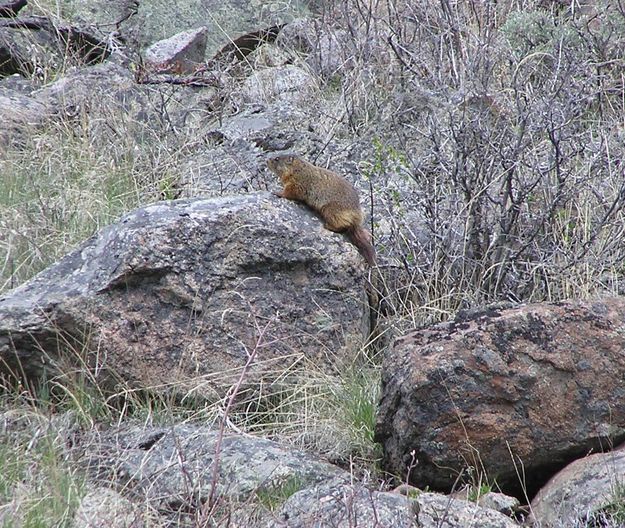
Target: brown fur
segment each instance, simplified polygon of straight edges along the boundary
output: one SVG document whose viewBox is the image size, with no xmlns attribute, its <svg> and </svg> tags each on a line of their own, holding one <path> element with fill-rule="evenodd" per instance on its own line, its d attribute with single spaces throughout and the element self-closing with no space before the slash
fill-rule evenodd
<svg viewBox="0 0 625 528">
<path fill-rule="evenodd" d="M 304 203 L 319 214 L 323 220 L 325 228 L 334 232 L 345 233 L 372 267 L 376 262 L 375 250 L 371 241 L 371 235 L 363 226 L 363 215 L 358 195 L 353 185 L 344 178 L 329 170 L 319 167 L 294 156 L 280 156 L 268 160 L 268 167 L 279 176 L 284 187 L 282 191 L 278 196 Z"/>
</svg>

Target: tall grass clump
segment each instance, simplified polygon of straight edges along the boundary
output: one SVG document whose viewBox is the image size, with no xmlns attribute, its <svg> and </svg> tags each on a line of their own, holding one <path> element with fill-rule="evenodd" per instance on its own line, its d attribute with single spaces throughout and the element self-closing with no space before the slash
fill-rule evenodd
<svg viewBox="0 0 625 528">
<path fill-rule="evenodd" d="M 380 367 L 364 364 L 347 370 L 340 375 L 331 375 L 312 365 L 295 369 L 278 383 L 232 409 L 228 418 L 234 427 L 252 434 L 270 438 L 319 453 L 340 464 L 358 471 L 377 473 L 380 455 L 379 446 L 374 440 L 375 417 L 380 388 Z"/>
<path fill-rule="evenodd" d="M 5 393 L 0 404 L 0 525 L 5 527 L 38 528 L 53 526 L 63 527 L 71 525 L 74 514 L 85 491 L 85 478 L 71 463 L 66 447 L 68 422 L 61 417 L 54 419 L 26 403 L 11 399 Z"/>
<path fill-rule="evenodd" d="M 102 138 L 96 143 L 84 130 L 76 129 L 76 123 L 62 123 L 50 124 L 45 130 L 33 132 L 21 148 L 7 149 L 0 156 L 0 274 L 0 292 L 15 287 L 52 263 L 95 232 L 134 208 L 160 199 L 174 197 L 170 191 L 175 178 L 175 153 L 163 156 L 164 147 L 158 143 L 133 141 L 130 134 L 123 143 Z"/>
</svg>

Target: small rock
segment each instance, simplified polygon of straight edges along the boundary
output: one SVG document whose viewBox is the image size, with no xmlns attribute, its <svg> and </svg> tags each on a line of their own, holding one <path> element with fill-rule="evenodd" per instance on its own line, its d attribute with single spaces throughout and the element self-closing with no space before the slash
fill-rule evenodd
<svg viewBox="0 0 625 528">
<path fill-rule="evenodd" d="M 246 102 L 255 103 L 261 103 L 271 101 L 275 99 L 285 100 L 286 99 L 299 99 L 311 93 L 315 85 L 313 76 L 299 67 L 292 65 L 284 65 L 284 66 L 269 68 L 254 73 L 249 77 L 245 81 L 242 88 L 242 96 Z"/>
<path fill-rule="evenodd" d="M 0 131 L 0 146 L 5 145 L 18 145 L 24 142 L 29 133 L 42 125 L 49 114 L 49 107 L 28 96 L 15 93 L 7 96 L 0 95 L 0 121 L 2 124 Z"/>
<path fill-rule="evenodd" d="M 0 77 L 14 73 L 18 73 L 28 78 L 32 77 L 41 78 L 49 77 L 51 73 L 60 71 L 67 58 L 64 54 L 68 51 L 59 45 L 58 33 L 55 37 L 49 31 L 32 29 L 21 29 L 5 27 L 0 27 Z"/>
<path fill-rule="evenodd" d="M 182 74 L 192 73 L 204 60 L 206 50 L 208 29 L 205 26 L 200 28 L 182 32 L 171 37 L 157 42 L 150 46 L 145 52 L 145 59 L 147 67 L 153 71 Z"/>
<path fill-rule="evenodd" d="M 224 141 L 220 144 L 205 146 L 193 157 L 189 157 L 187 162 L 180 167 L 181 181 L 183 196 L 220 196 L 253 191 L 264 187 L 259 178 L 266 166 L 266 158 L 247 141 L 239 139 L 234 141 Z M 255 125 L 264 126 L 260 118 Z M 247 124 L 252 128 L 255 124 L 251 120 Z M 229 176 L 215 178 L 216 174 Z"/>
<path fill-rule="evenodd" d="M 349 53 L 346 45 L 347 35 L 346 31 L 326 32 L 320 34 L 314 49 L 308 58 L 308 62 L 312 69 L 326 79 L 331 78 L 340 71 L 346 64 Z"/>
<path fill-rule="evenodd" d="M 471 502 L 459 500 L 437 493 L 421 493 L 405 496 L 399 493 L 373 491 L 361 485 L 334 481 L 328 481 L 313 488 L 309 488 L 294 494 L 284 503 L 276 523 L 269 526 L 273 528 L 293 528 L 324 527 L 338 528 L 356 526 L 385 528 L 405 527 L 434 528 L 514 528 L 518 525 L 510 519 L 497 512 L 483 508 Z"/>
<path fill-rule="evenodd" d="M 251 63 L 254 70 L 270 67 L 279 67 L 288 63 L 290 59 L 288 54 L 280 47 L 270 44 L 263 44 L 253 51 L 247 58 L 250 63 Z"/>
<path fill-rule="evenodd" d="M 74 517 L 73 528 L 98 528 L 102 527 L 113 528 L 142 528 L 146 525 L 142 517 L 142 512 L 140 508 L 112 489 L 99 487 L 90 491 L 84 496 Z"/>
<path fill-rule="evenodd" d="M 16 17 L 19 11 L 27 5 L 27 0 L 14 0 L 10 1 L 6 1 L 0 2 L 0 17 L 7 18 Z"/>
<path fill-rule="evenodd" d="M 477 505 L 494 510 L 507 516 L 513 516 L 520 506 L 520 502 L 517 498 L 506 495 L 502 493 L 492 492 L 488 492 L 480 497 Z"/>
<path fill-rule="evenodd" d="M 301 528 L 318 527 L 347 528 L 354 526 L 385 528 L 407 528 L 416 526 L 416 516 L 418 512 L 418 503 L 399 494 L 387 492 L 372 491 L 361 485 L 353 485 L 338 481 L 329 481 L 316 487 L 303 490 L 292 495 L 284 504 L 275 523 L 270 524 L 270 528 Z"/>
<path fill-rule="evenodd" d="M 26 96 L 36 89 L 36 83 L 32 80 L 28 80 L 19 74 L 16 73 L 0 79 L 0 95 L 9 97 L 12 95 L 19 95 Z M 0 61 L 2 61 L 1 53 L 0 49 Z"/>
</svg>

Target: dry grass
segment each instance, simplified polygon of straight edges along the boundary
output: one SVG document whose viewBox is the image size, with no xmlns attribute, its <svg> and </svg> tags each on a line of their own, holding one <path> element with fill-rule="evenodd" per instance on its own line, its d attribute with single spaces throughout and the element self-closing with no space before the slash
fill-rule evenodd
<svg viewBox="0 0 625 528">
<path fill-rule="evenodd" d="M 71 446 L 76 442 L 80 450 L 89 450 L 84 442 L 97 437 L 97 431 L 110 425 L 141 422 L 147 427 L 180 425 L 189 423 L 220 428 L 223 432 L 273 438 L 279 442 L 322 454 L 350 470 L 357 476 L 376 474 L 379 451 L 372 438 L 378 392 L 379 371 L 371 366 L 345 373 L 343 377 L 326 375 L 312 365 L 280 375 L 282 381 L 249 399 L 236 401 L 237 389 L 214 402 L 176 395 L 173 386 L 165 393 L 124 389 L 114 394 L 99 386 L 95 374 L 89 371 L 84 360 L 85 349 L 68 350 L 64 353 L 75 355 L 73 359 L 65 358 L 65 364 L 83 364 L 79 376 L 75 369 L 65 372 L 33 389 L 7 384 L 1 387 L 0 416 L 0 519 L 14 518 L 16 527 L 70 526 L 81 499 L 91 489 L 87 477 L 73 462 Z M 265 518 L 291 494 L 298 490 L 297 483 L 289 481 L 274 493 L 266 490 L 241 505 L 222 496 L 207 500 L 203 507 L 183 514 L 199 526 L 212 522 L 228 527 L 232 512 L 244 507 L 251 520 Z M 154 505 L 146 500 L 144 505 L 135 492 L 132 499 L 151 520 L 155 518 Z M 214 473 L 213 482 L 220 477 Z"/>
<path fill-rule="evenodd" d="M 103 141 L 96 145 L 85 130 L 72 123 L 50 124 L 47 129 L 32 134 L 23 148 L 7 149 L 0 158 L 0 219 L 0 293 L 18 285 L 57 260 L 99 229 L 115 221 L 124 213 L 137 207 L 160 199 L 173 197 L 172 184 L 175 180 L 175 151 L 166 159 L 161 159 L 158 145 L 129 145 Z"/>
</svg>

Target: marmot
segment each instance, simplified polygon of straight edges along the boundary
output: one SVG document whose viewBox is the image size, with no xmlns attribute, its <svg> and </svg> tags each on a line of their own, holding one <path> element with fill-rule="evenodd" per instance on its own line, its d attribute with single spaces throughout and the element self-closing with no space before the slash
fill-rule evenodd
<svg viewBox="0 0 625 528">
<path fill-rule="evenodd" d="M 283 191 L 278 196 L 292 200 L 302 202 L 319 214 L 324 221 L 324 227 L 332 232 L 345 233 L 367 261 L 370 266 L 374 266 L 376 262 L 376 257 L 370 234 L 363 226 L 363 215 L 358 195 L 353 185 L 345 179 L 332 171 L 319 167 L 292 155 L 282 155 L 268 160 L 268 167 L 279 176 L 284 186 Z"/>
</svg>

